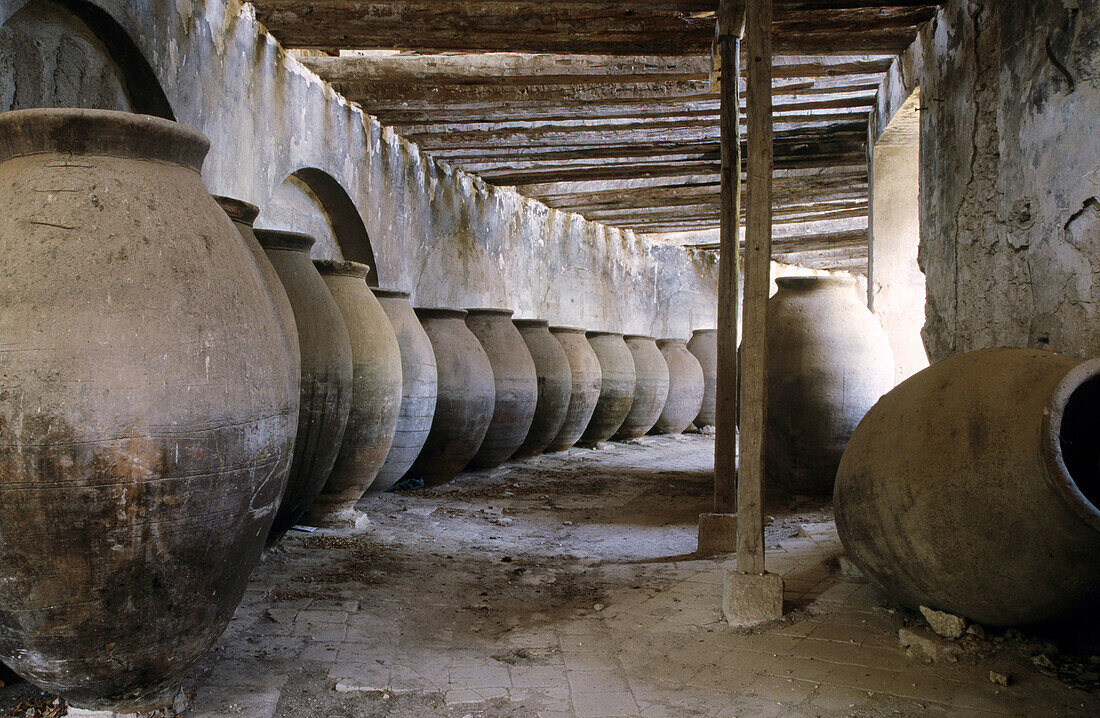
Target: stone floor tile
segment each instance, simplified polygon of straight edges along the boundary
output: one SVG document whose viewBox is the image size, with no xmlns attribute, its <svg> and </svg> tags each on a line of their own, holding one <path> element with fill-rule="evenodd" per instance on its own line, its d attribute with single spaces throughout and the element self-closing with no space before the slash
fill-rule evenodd
<svg viewBox="0 0 1100 718">
<path fill-rule="evenodd" d="M 460 688 L 476 690 L 484 688 L 493 688 L 498 687 L 507 688 L 511 686 L 511 680 L 507 666 L 499 665 L 468 666 L 454 667 L 449 670 L 450 685 L 454 688 Z"/>
<path fill-rule="evenodd" d="M 829 711 L 834 711 L 842 713 L 848 713 L 867 703 L 870 699 L 869 694 L 864 690 L 827 684 L 823 683 L 817 687 L 809 697 L 809 701 L 812 706 Z"/>
<path fill-rule="evenodd" d="M 627 716 L 636 716 L 638 712 L 638 707 L 632 695 L 627 692 L 620 692 L 602 693 L 573 693 L 572 699 L 574 712 L 578 718 L 597 718 Z"/>
<path fill-rule="evenodd" d="M 766 675 L 761 675 L 748 687 L 746 694 L 788 705 L 808 704 L 810 697 L 820 684 L 813 681 L 791 678 L 782 678 Z"/>
<path fill-rule="evenodd" d="M 629 691 L 629 686 L 625 677 L 618 671 L 606 669 L 604 670 L 582 671 L 567 671 L 566 676 L 570 687 L 573 693 L 613 693 Z"/>
<path fill-rule="evenodd" d="M 509 669 L 511 677 L 511 686 L 519 688 L 569 686 L 564 668 L 559 666 L 535 666 L 514 666 Z"/>
<path fill-rule="evenodd" d="M 453 690 L 448 690 L 445 695 L 445 702 L 448 707 L 483 703 L 485 699 L 478 693 L 472 690 L 464 689 L 455 689 Z"/>
</svg>

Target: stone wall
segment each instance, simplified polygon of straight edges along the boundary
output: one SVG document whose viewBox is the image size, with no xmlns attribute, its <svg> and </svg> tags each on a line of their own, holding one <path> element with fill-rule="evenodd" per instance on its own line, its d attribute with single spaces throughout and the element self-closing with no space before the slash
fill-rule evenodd
<svg viewBox="0 0 1100 718">
<path fill-rule="evenodd" d="M 515 309 L 518 316 L 539 316 L 561 324 L 686 338 L 694 328 L 714 326 L 716 309 L 716 264 L 712 255 L 654 242 L 541 205 L 508 189 L 496 188 L 434 160 L 350 104 L 288 54 L 255 20 L 251 7 L 234 0 L 95 0 L 146 60 L 176 119 L 202 130 L 213 143 L 202 174 L 210 192 L 242 198 L 262 207 L 259 226 L 308 229 L 321 236 L 315 255 L 334 257 L 342 250 L 333 240 L 341 234 L 335 209 L 290 176 L 303 170 L 332 179 L 355 209 L 369 242 L 380 285 L 412 290 L 417 305 L 503 306 Z M 80 0 L 2 0 L 0 24 L 12 18 L 0 31 L 0 75 L 19 79 L 0 85 L 0 110 L 44 104 L 136 108 L 157 106 L 140 87 L 120 94 L 118 77 L 135 63 L 118 59 L 119 47 L 57 16 L 86 5 Z M 17 77 L 12 68 L 29 49 L 60 46 L 78 36 L 78 52 L 45 54 L 58 61 L 31 79 Z"/>
<path fill-rule="evenodd" d="M 1000 345 L 1046 347 L 1082 357 L 1100 354 L 1100 196 L 1100 0 L 1014 0 L 999 2 L 950 1 L 927 31 L 927 60 L 920 79 L 922 93 L 921 170 L 921 262 L 927 276 L 928 320 L 923 335 L 933 361 L 972 349 Z"/>
<path fill-rule="evenodd" d="M 890 342 L 895 366 L 895 381 L 899 383 L 930 364 L 921 335 L 926 313 L 926 282 L 918 262 L 918 250 L 920 242 L 919 199 L 920 152 L 919 135 L 919 88 L 914 88 L 906 101 L 898 106 L 892 117 L 870 146 L 870 205 L 871 209 L 868 284 L 868 306 L 879 320 Z"/>
</svg>

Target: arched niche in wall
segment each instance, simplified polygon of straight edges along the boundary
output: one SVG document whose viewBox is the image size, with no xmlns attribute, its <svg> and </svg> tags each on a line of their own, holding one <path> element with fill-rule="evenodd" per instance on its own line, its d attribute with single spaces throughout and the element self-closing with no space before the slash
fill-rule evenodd
<svg viewBox="0 0 1100 718">
<path fill-rule="evenodd" d="M 378 286 L 378 270 L 370 241 L 360 214 L 350 197 L 337 180 L 324 171 L 313 168 L 305 168 L 295 172 L 286 178 L 263 209 L 257 220 L 257 227 L 302 232 L 312 236 L 318 241 L 311 254 L 315 258 L 342 259 L 364 263 L 371 268 L 366 279 L 371 286 Z"/>
<path fill-rule="evenodd" d="M 166 96 L 147 61 L 126 32 L 106 11 L 84 0 L 29 0 L 7 18 L 0 18 L 0 111 L 46 107 L 74 107 L 128 111 L 175 119 Z"/>
</svg>

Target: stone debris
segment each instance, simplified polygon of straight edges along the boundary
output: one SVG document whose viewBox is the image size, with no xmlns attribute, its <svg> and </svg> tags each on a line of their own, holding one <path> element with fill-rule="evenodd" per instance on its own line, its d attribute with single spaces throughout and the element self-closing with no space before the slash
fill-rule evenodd
<svg viewBox="0 0 1100 718">
<path fill-rule="evenodd" d="M 991 670 L 989 673 L 989 681 L 999 686 L 1007 687 L 1010 685 L 1011 677 L 1010 675 L 997 672 Z"/>
<path fill-rule="evenodd" d="M 837 563 L 842 577 L 851 580 L 856 580 L 864 578 L 862 572 L 856 564 L 849 559 L 846 555 L 842 555 L 837 558 Z"/>
<path fill-rule="evenodd" d="M 1051 658 L 1044 654 L 1039 654 L 1031 658 L 1034 665 L 1041 669 L 1045 669 L 1049 671 L 1053 671 L 1057 668 L 1055 664 L 1051 659 Z"/>
<path fill-rule="evenodd" d="M 930 632 L 919 629 L 900 628 L 898 633 L 901 646 L 906 649 L 906 653 L 910 658 L 924 660 L 931 663 L 937 663 L 942 661 L 957 662 L 963 651 L 961 647 Z"/>
<path fill-rule="evenodd" d="M 932 629 L 939 635 L 949 639 L 956 640 L 963 636 L 967 628 L 967 622 L 965 618 L 924 606 L 920 606 L 920 611 Z"/>
</svg>

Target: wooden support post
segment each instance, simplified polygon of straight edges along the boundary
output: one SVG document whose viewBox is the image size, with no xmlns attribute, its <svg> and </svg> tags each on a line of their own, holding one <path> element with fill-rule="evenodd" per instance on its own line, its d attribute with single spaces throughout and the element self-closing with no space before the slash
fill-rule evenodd
<svg viewBox="0 0 1100 718">
<path fill-rule="evenodd" d="M 718 46 L 721 63 L 721 213 L 717 337 L 716 429 L 713 513 L 700 516 L 698 554 L 705 555 L 733 552 L 736 548 L 736 472 L 738 381 L 737 350 L 739 339 L 739 280 L 741 272 L 739 231 L 741 163 L 739 91 L 741 40 L 745 23 L 745 0 L 722 0 L 719 8 Z"/>
<path fill-rule="evenodd" d="M 747 94 L 748 164 L 744 309 L 740 383 L 740 427 L 741 449 L 737 491 L 737 570 L 725 572 L 723 612 L 728 622 L 735 626 L 750 626 L 781 619 L 783 603 L 783 581 L 778 575 L 766 574 L 763 529 L 763 505 L 766 409 L 766 324 L 770 282 L 773 149 L 771 84 L 772 72 L 772 0 L 748 0 L 746 41 L 748 53 Z"/>
<path fill-rule="evenodd" d="M 738 80 L 740 73 L 741 36 L 744 29 L 744 3 L 727 0 L 721 5 L 727 14 L 722 18 L 726 24 L 719 37 L 722 63 L 721 128 L 721 219 L 717 339 L 718 366 L 717 371 L 716 442 L 714 513 L 731 513 L 736 512 L 736 470 L 738 375 L 737 351 L 740 338 L 739 314 L 741 269 L 739 219 L 740 211 L 741 153 L 739 125 L 740 113 L 738 93 Z"/>
<path fill-rule="evenodd" d="M 764 573 L 763 504 L 766 410 L 767 406 L 766 372 L 767 358 L 766 334 L 767 306 L 770 290 L 771 232 L 773 154 L 772 131 L 772 0 L 749 0 L 747 19 L 748 76 L 747 81 L 748 174 L 747 187 L 744 330 L 741 376 L 741 433 L 742 449 L 738 488 L 738 566 L 742 573 L 760 575 Z"/>
</svg>

